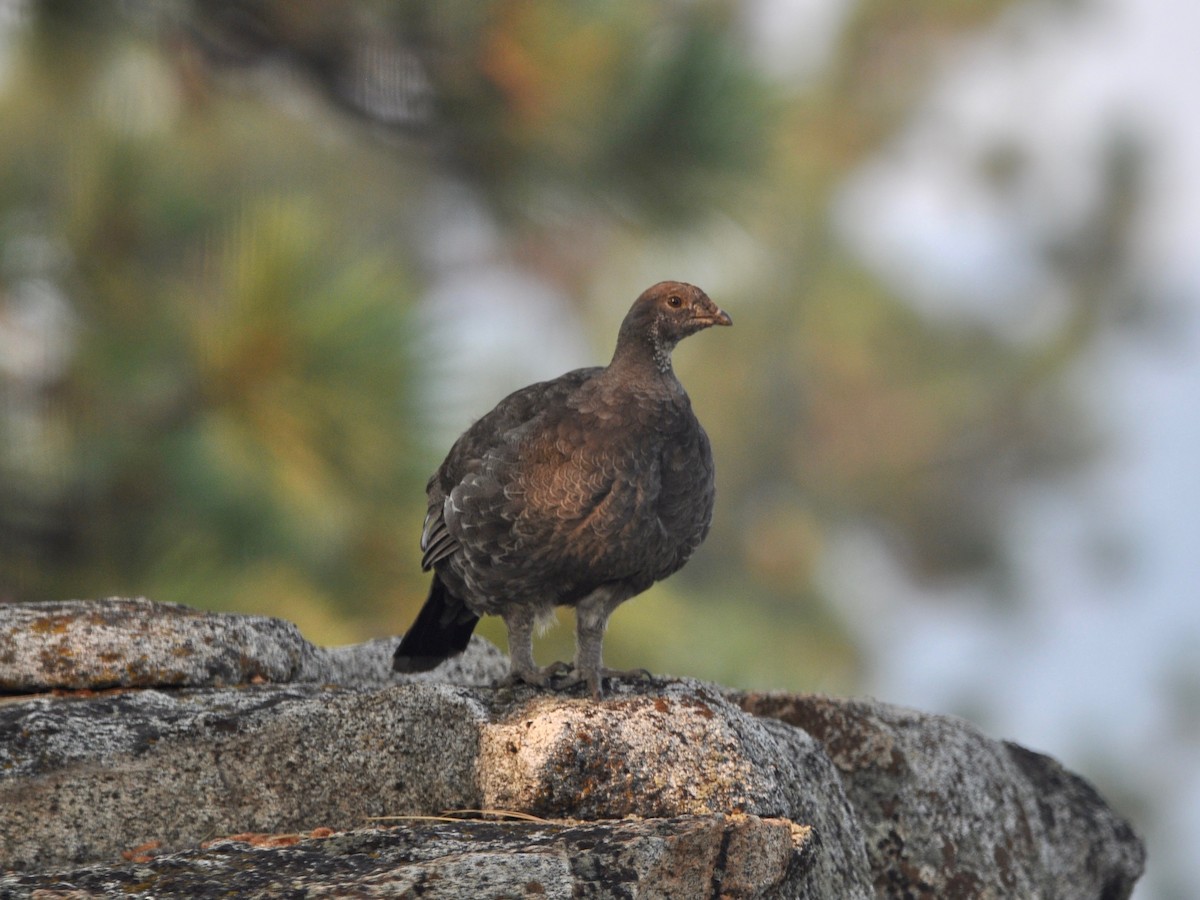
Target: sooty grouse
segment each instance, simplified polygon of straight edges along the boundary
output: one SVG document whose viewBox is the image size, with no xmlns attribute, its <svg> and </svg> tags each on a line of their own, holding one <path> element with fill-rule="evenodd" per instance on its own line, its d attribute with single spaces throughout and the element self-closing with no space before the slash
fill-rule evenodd
<svg viewBox="0 0 1200 900">
<path fill-rule="evenodd" d="M 731 318 L 696 286 L 670 281 L 653 285 L 636 300 L 621 325 L 615 352 L 609 366 L 580 369 L 511 393 L 460 437 L 427 485 L 428 509 L 421 541 L 424 570 L 435 570 L 429 597 L 395 652 L 394 669 L 403 672 L 425 671 L 465 649 L 480 615 L 502 616 L 509 634 L 511 672 L 508 679 L 549 687 L 562 664 L 539 669 L 532 659 L 534 625 L 552 618 L 555 605 L 576 606 L 577 628 L 574 671 L 564 684 L 586 683 L 594 697 L 602 694 L 602 677 L 620 674 L 601 667 L 601 643 L 607 620 L 616 607 L 681 568 L 709 531 L 714 498 L 714 469 L 710 444 L 671 365 L 671 351 L 680 340 L 712 325 L 732 325 Z"/>
</svg>

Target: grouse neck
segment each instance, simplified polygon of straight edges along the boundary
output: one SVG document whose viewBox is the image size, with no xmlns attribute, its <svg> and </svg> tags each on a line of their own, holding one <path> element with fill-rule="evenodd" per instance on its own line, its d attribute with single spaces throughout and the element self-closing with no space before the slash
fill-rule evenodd
<svg viewBox="0 0 1200 900">
<path fill-rule="evenodd" d="M 650 335 L 643 339 L 619 342 L 607 370 L 613 377 L 632 384 L 639 384 L 644 386 L 657 385 L 668 385 L 677 380 L 672 367 L 671 349 L 656 339 L 657 335 Z"/>
</svg>

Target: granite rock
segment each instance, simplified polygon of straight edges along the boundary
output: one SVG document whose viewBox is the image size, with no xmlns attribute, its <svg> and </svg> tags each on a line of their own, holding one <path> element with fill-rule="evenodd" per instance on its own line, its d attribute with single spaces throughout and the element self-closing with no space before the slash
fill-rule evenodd
<svg viewBox="0 0 1200 900">
<path fill-rule="evenodd" d="M 0 890 L 29 895 L 71 891 L 135 898 L 236 896 L 292 896 L 421 897 L 427 900 L 450 900 L 525 897 L 560 900 L 582 897 L 617 900 L 632 897 L 690 900 L 701 897 L 756 898 L 767 896 L 785 884 L 789 870 L 806 856 L 811 832 L 783 819 L 714 815 L 638 821 L 589 823 L 468 821 L 437 823 L 420 822 L 337 833 L 322 829 L 323 836 L 250 834 L 214 841 L 202 849 L 159 855 L 144 847 L 128 862 L 0 878 Z"/>
<path fill-rule="evenodd" d="M 54 690 L 100 690 L 113 688 L 212 687 L 253 683 L 327 682 L 383 685 L 418 680 L 435 680 L 466 684 L 489 684 L 507 671 L 507 661 L 494 646 L 481 639 L 474 640 L 467 652 L 433 671 L 415 677 L 393 673 L 389 662 L 397 640 L 380 639 L 346 647 L 317 647 L 307 642 L 293 623 L 278 618 L 203 611 L 177 604 L 155 602 L 144 598 L 111 598 L 99 601 L 69 601 L 0 605 L 0 693 L 33 693 Z"/>
<path fill-rule="evenodd" d="M 795 725 L 818 740 L 835 767 L 864 832 L 876 897 L 903 898 L 1101 898 L 1105 900 L 1128 897 L 1145 866 L 1145 849 L 1127 821 L 1111 810 L 1092 786 L 1050 758 L 1009 742 L 992 740 L 962 719 L 923 713 L 879 703 L 782 694 L 747 694 L 734 697 L 745 711 Z"/>
<path fill-rule="evenodd" d="M 1141 841 L 1089 784 L 1045 756 L 986 736 L 962 720 L 863 701 L 785 694 L 742 694 L 691 680 L 661 679 L 617 682 L 605 700 L 490 685 L 507 668 L 499 651 L 477 638 L 462 658 L 414 679 L 390 673 L 391 639 L 343 648 L 314 648 L 283 620 L 205 613 L 142 599 L 0 607 L 0 714 L 0 870 L 0 898 L 38 895 L 215 896 L 227 886 L 318 895 L 462 897 L 461 884 L 483 886 L 470 896 L 592 896 L 637 897 L 895 898 L 1127 898 L 1145 862 Z M 431 823 L 445 813 L 480 818 L 483 808 L 537 820 Z M 248 833 L 259 838 L 208 844 L 216 836 Z"/>
</svg>

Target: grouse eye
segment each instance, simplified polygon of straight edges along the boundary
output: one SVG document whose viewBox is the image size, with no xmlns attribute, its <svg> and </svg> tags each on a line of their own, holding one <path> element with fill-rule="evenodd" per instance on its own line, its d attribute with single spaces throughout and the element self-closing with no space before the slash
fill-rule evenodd
<svg viewBox="0 0 1200 900">
<path fill-rule="evenodd" d="M 682 299 L 677 295 L 670 295 L 667 301 L 668 305 L 673 308 L 677 308 L 681 307 L 682 303 Z"/>
</svg>

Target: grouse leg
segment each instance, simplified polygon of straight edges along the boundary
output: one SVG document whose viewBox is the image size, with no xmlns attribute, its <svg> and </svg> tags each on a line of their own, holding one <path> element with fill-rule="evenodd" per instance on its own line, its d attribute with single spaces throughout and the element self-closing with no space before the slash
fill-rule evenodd
<svg viewBox="0 0 1200 900">
<path fill-rule="evenodd" d="M 544 688 L 551 686 L 552 668 L 543 668 L 536 665 L 533 658 L 532 645 L 533 632 L 537 617 L 535 609 L 524 604 L 514 606 L 503 615 L 508 633 L 510 664 L 510 673 L 500 681 L 500 686 L 511 686 L 518 681 Z"/>
<path fill-rule="evenodd" d="M 650 677 L 650 673 L 643 669 L 627 671 L 605 668 L 602 664 L 602 643 L 608 620 L 614 610 L 630 596 L 627 592 L 605 587 L 596 590 L 578 604 L 576 611 L 576 650 L 574 670 L 566 682 L 561 683 L 555 686 L 561 689 L 585 682 L 594 699 L 600 699 L 603 695 L 603 678 Z"/>
</svg>

